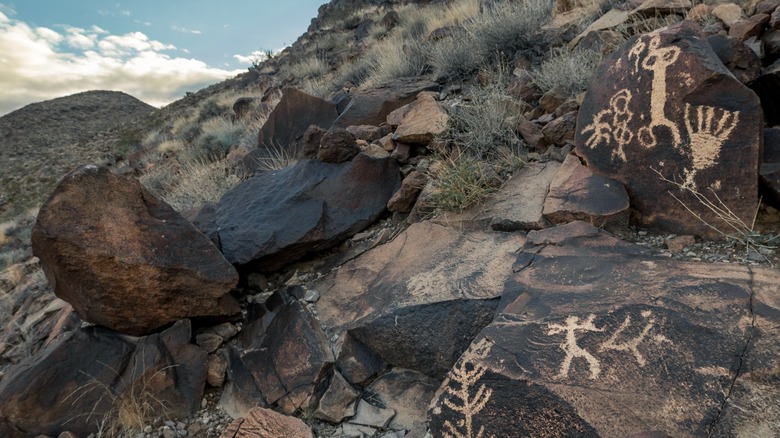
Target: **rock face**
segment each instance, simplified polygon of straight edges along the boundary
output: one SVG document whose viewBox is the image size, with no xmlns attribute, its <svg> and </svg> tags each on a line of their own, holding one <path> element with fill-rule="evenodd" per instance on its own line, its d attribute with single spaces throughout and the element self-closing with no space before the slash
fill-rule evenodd
<svg viewBox="0 0 780 438">
<path fill-rule="evenodd" d="M 258 312 L 242 335 L 243 351 L 240 356 L 231 356 L 231 366 L 234 370 L 245 368 L 251 376 L 252 384 L 246 385 L 250 388 L 256 387 L 259 393 L 258 399 L 269 405 L 276 405 L 283 413 L 292 414 L 299 409 L 314 409 L 331 373 L 335 360 L 327 338 L 314 316 L 297 300 L 282 292 L 273 296 L 266 305 L 265 310 Z M 238 376 L 248 384 L 246 377 Z"/>
<path fill-rule="evenodd" d="M 629 199 L 625 189 L 620 182 L 603 176 L 594 174 L 592 170 L 582 165 L 577 157 L 573 155 L 568 155 L 552 182 L 544 203 L 543 216 L 552 224 L 558 224 L 581 220 L 589 222 L 599 227 L 624 227 L 628 225 L 629 215 Z"/>
<path fill-rule="evenodd" d="M 600 67 L 579 111 L 576 141 L 576 151 L 594 171 L 622 182 L 628 191 L 637 221 L 643 225 L 682 234 L 715 235 L 714 231 L 696 219 L 686 210 L 685 205 L 714 226 L 725 229 L 726 225 L 686 191 L 662 179 L 659 175 L 712 198 L 712 190 L 740 219 L 749 223 L 756 208 L 758 161 L 761 146 L 762 112 L 757 96 L 732 76 L 713 52 L 694 24 L 684 22 L 653 33 L 632 38 Z"/>
<path fill-rule="evenodd" d="M 273 271 L 308 254 L 337 245 L 341 240 L 362 230 L 373 222 L 384 211 L 388 201 L 400 185 L 400 174 L 397 163 L 389 158 L 372 158 L 364 154 L 360 154 L 351 161 L 335 164 L 304 160 L 280 171 L 260 173 L 239 185 L 224 196 L 217 206 L 216 223 L 219 228 L 218 237 L 223 254 L 232 263 L 242 265 L 250 264 L 259 271 Z"/>
<path fill-rule="evenodd" d="M 82 319 L 128 334 L 137 335 L 145 334 L 184 318 L 232 319 L 240 315 L 240 308 L 228 291 L 238 283 L 238 275 L 209 240 L 169 206 L 144 189 L 137 180 L 117 176 L 94 166 L 86 166 L 67 175 L 40 211 L 32 236 L 33 253 L 38 257 L 55 294 L 72 305 Z"/>
<path fill-rule="evenodd" d="M 385 316 L 395 314 L 405 308 L 427 304 L 448 302 L 460 299 L 490 300 L 501 295 L 507 274 L 512 268 L 511 254 L 520 244 L 513 235 L 494 233 L 464 233 L 426 221 L 414 224 L 391 242 L 371 250 L 357 259 L 342 266 L 336 273 L 313 285 L 322 294 L 316 306 L 321 321 L 334 332 L 342 332 L 358 325 L 364 326 Z"/>
<path fill-rule="evenodd" d="M 303 147 L 303 135 L 312 124 L 326 130 L 331 126 L 338 116 L 336 105 L 317 97 L 311 96 L 294 88 L 283 88 L 282 93 L 282 98 L 268 117 L 265 123 L 258 133 L 258 148 L 249 153 L 244 159 L 245 167 L 252 172 L 258 169 L 257 161 L 269 156 L 275 151 L 281 150 L 288 154 L 295 155 L 301 152 Z"/>
<path fill-rule="evenodd" d="M 200 407 L 206 376 L 206 353 L 198 347 L 189 343 L 191 333 L 189 321 L 183 320 L 164 332 L 132 341 L 101 327 L 91 327 L 74 331 L 16 369 L 0 383 L 0 436 L 11 438 L 23 438 L 39 435 L 56 436 L 65 430 L 84 436 L 96 432 L 97 424 L 105 415 L 116 417 L 121 402 L 129 398 L 131 391 L 138 401 L 152 404 L 156 411 L 174 418 L 191 415 Z"/>
<path fill-rule="evenodd" d="M 504 293 L 496 320 L 478 336 L 444 381 L 430 415 L 434 436 L 505 436 L 507 431 L 541 437 L 564 436 L 628 436 L 640 431 L 655 430 L 674 436 L 738 436 L 749 431 L 773 431 L 776 406 L 768 407 L 780 394 L 776 387 L 768 389 L 768 382 L 778 378 L 777 323 L 780 314 L 775 294 L 780 275 L 774 270 L 732 265 L 715 266 L 648 256 L 643 248 L 625 243 L 591 227 L 573 224 L 556 230 L 536 232 L 518 255 L 512 278 L 515 291 Z"/>
<path fill-rule="evenodd" d="M 275 438 L 279 437 L 298 438 L 313 438 L 314 436 L 311 430 L 304 422 L 297 418 L 280 414 L 272 410 L 263 408 L 255 408 L 249 412 L 247 418 L 238 419 L 231 423 L 219 438 Z"/>
<path fill-rule="evenodd" d="M 449 117 L 436 101 L 434 93 L 430 92 L 424 92 L 419 94 L 416 101 L 412 103 L 397 128 L 393 136 L 394 141 L 406 143 L 426 145 L 446 129 Z"/>
<path fill-rule="evenodd" d="M 394 110 L 415 100 L 416 96 L 423 91 L 437 91 L 441 87 L 435 82 L 413 78 L 401 78 L 390 82 L 361 90 L 353 94 L 350 102 L 334 123 L 332 127 L 345 128 L 350 126 L 369 125 L 374 125 L 378 126 L 385 122 L 388 115 Z"/>
</svg>

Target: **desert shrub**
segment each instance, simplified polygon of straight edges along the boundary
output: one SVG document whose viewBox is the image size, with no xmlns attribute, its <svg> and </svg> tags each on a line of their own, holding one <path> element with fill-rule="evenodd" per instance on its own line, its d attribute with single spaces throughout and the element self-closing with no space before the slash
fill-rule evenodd
<svg viewBox="0 0 780 438">
<path fill-rule="evenodd" d="M 214 118 L 224 116 L 230 113 L 231 109 L 230 107 L 219 105 L 213 98 L 204 102 L 201 107 L 197 118 L 197 122 L 201 123 L 209 120 Z"/>
<path fill-rule="evenodd" d="M 272 147 L 266 149 L 266 155 L 256 158 L 255 162 L 259 170 L 280 170 L 296 163 L 300 159 L 295 152 L 283 147 Z"/>
<path fill-rule="evenodd" d="M 493 192 L 499 187 L 501 182 L 498 176 L 489 164 L 475 159 L 465 154 L 460 154 L 456 152 L 453 157 L 446 158 L 442 162 L 442 168 L 434 177 L 434 190 L 432 196 L 432 200 L 435 206 L 444 210 L 461 211 L 481 201 L 489 194 Z"/>
<path fill-rule="evenodd" d="M 234 123 L 229 119 L 222 117 L 218 117 L 209 120 L 201 126 L 202 133 L 195 141 L 192 147 L 184 150 L 180 158 L 184 161 L 188 161 L 217 160 L 225 157 L 232 147 L 237 145 L 244 133 L 245 127 L 243 123 L 239 122 Z"/>
<path fill-rule="evenodd" d="M 464 31 L 462 34 L 452 38 L 447 38 L 442 40 L 432 47 L 431 54 L 431 64 L 433 67 L 433 72 L 436 77 L 463 77 L 475 71 L 485 60 L 484 54 L 474 46 L 475 41 L 475 37 L 472 33 Z"/>
<path fill-rule="evenodd" d="M 164 192 L 162 196 L 165 201 L 178 211 L 182 212 L 196 208 L 206 203 L 216 203 L 229 190 L 237 185 L 242 179 L 223 161 L 212 162 L 203 161 L 199 162 L 191 162 L 181 165 L 175 184 Z"/>
<path fill-rule="evenodd" d="M 312 54 L 303 59 L 294 63 L 288 64 L 285 69 L 293 78 L 300 79 L 322 76 L 329 71 L 330 67 L 326 60 L 323 57 Z"/>
<path fill-rule="evenodd" d="M 184 149 L 186 145 L 182 141 L 174 139 L 170 139 L 162 141 L 157 145 L 157 150 L 162 153 L 169 153 L 178 152 Z"/>
<path fill-rule="evenodd" d="M 171 186 L 176 182 L 176 170 L 171 163 L 166 163 L 155 166 L 139 177 L 139 180 L 144 187 L 159 197 L 161 197 L 166 191 Z"/>
<path fill-rule="evenodd" d="M 533 80 L 540 89 L 545 92 L 557 87 L 561 87 L 573 95 L 586 90 L 602 59 L 600 54 L 589 50 L 569 50 L 564 47 L 553 51 L 548 59 L 542 62 L 540 66 L 532 71 Z"/>
<path fill-rule="evenodd" d="M 506 92 L 503 73 L 497 73 L 487 86 L 475 89 L 469 101 L 464 101 L 451 109 L 448 129 L 445 134 L 445 138 L 465 153 L 478 159 L 512 161 L 506 159 L 512 153 L 522 157 L 525 153 L 526 145 L 520 136 L 515 132 L 513 120 L 520 114 L 524 105 L 522 101 L 515 99 Z"/>
</svg>

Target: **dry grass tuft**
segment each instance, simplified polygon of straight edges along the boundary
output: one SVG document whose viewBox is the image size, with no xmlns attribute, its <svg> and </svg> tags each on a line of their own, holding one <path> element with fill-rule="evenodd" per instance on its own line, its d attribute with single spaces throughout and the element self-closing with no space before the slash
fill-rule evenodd
<svg viewBox="0 0 780 438">
<path fill-rule="evenodd" d="M 324 58 L 312 54 L 304 59 L 286 66 L 284 70 L 294 78 L 299 79 L 316 78 L 321 76 L 330 71 L 331 67 Z"/>
<path fill-rule="evenodd" d="M 442 162 L 443 168 L 433 177 L 434 183 L 434 189 L 432 200 L 435 206 L 444 210 L 460 212 L 471 206 L 480 202 L 489 194 L 497 190 L 502 182 L 490 165 L 462 154 L 457 151 L 452 156 L 445 158 Z"/>
<path fill-rule="evenodd" d="M 575 95 L 587 89 L 602 59 L 600 54 L 592 51 L 578 49 L 572 50 L 561 48 L 553 51 L 548 59 L 542 62 L 540 66 L 531 72 L 535 83 L 542 91 L 546 92 L 556 87 L 561 87 L 568 91 L 571 95 Z"/>
<path fill-rule="evenodd" d="M 182 164 L 176 177 L 176 182 L 161 193 L 162 198 L 176 210 L 180 212 L 184 212 L 201 206 L 207 203 L 217 203 L 225 193 L 240 183 L 242 179 L 223 161 L 209 162 L 203 161 L 201 162 L 189 162 Z"/>
</svg>

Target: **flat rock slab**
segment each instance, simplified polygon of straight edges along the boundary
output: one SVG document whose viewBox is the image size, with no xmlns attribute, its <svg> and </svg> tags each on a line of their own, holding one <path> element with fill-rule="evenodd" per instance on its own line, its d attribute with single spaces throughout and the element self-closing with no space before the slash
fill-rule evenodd
<svg viewBox="0 0 780 438">
<path fill-rule="evenodd" d="M 217 206 L 215 217 L 221 249 L 227 260 L 237 265 L 249 265 L 259 271 L 274 271 L 309 254 L 335 246 L 344 239 L 366 228 L 384 212 L 388 201 L 400 185 L 401 178 L 397 163 L 391 158 L 373 158 L 361 153 L 351 161 L 336 164 L 304 159 L 282 170 L 261 173 L 240 184 L 222 198 Z"/>
<path fill-rule="evenodd" d="M 555 239 L 536 235 L 534 241 L 550 241 L 558 244 L 536 246 L 531 240 L 518 257 L 513 276 L 514 291 L 504 294 L 497 319 L 483 330 L 452 370 L 431 410 L 432 436 L 539 436 L 626 436 L 655 429 L 676 437 L 701 436 L 741 436 L 740 431 L 777 431 L 776 417 L 761 409 L 762 405 L 776 413 L 780 395 L 776 385 L 767 384 L 780 378 L 777 330 L 780 308 L 777 290 L 780 274 L 777 270 L 735 265 L 682 262 L 648 255 L 645 249 L 619 241 L 601 231 L 585 232 L 585 228 L 566 226 Z M 560 238 L 566 230 L 571 238 Z"/>
<path fill-rule="evenodd" d="M 594 174 L 592 170 L 581 164 L 578 157 L 570 154 L 565 159 L 563 165 L 556 174 L 550 185 L 550 189 L 544 201 L 543 216 L 551 223 L 556 225 L 580 220 L 588 222 L 599 227 L 628 227 L 629 215 L 629 199 L 624 186 L 619 181 L 600 175 Z"/>
<path fill-rule="evenodd" d="M 143 188 L 137 179 L 117 176 L 105 168 L 86 166 L 67 174 L 41 209 L 32 234 L 33 253 L 40 258 L 43 269 L 55 294 L 72 305 L 82 319 L 126 334 L 137 335 L 147 334 L 183 318 L 210 318 L 219 322 L 240 317 L 240 307 L 228 292 L 238 284 L 238 273 L 206 237 L 167 204 Z"/>
<path fill-rule="evenodd" d="M 477 232 L 467 234 L 426 221 L 412 225 L 391 242 L 373 249 L 341 267 L 334 273 L 316 283 L 313 287 L 321 292 L 321 297 L 316 306 L 320 320 L 332 331 L 340 332 L 396 312 L 406 307 L 464 299 L 484 300 L 500 297 L 504 289 L 504 283 L 514 261 L 513 253 L 524 243 L 523 237 L 509 234 Z"/>
<path fill-rule="evenodd" d="M 729 227 L 692 195 L 661 177 L 702 193 L 714 201 L 714 194 L 743 221 L 750 224 L 757 205 L 758 161 L 760 157 L 763 116 L 759 100 L 753 92 L 737 80 L 719 60 L 694 23 L 683 22 L 649 34 L 633 37 L 600 66 L 579 110 L 575 150 L 595 172 L 616 179 L 625 185 L 631 200 L 635 218 L 642 225 L 676 233 L 716 237 L 717 233 L 688 212 L 688 207 L 710 224 L 725 230 Z"/>
<path fill-rule="evenodd" d="M 561 166 L 559 162 L 552 161 L 544 163 L 530 163 L 521 169 L 506 182 L 499 191 L 490 195 L 479 205 L 460 213 L 448 212 L 432 220 L 440 224 L 467 230 L 483 230 L 489 228 L 498 231 L 512 231 L 541 229 L 549 225 L 542 215 L 545 198 L 548 192 L 552 181 Z"/>
<path fill-rule="evenodd" d="M 301 420 L 297 418 L 281 414 L 269 409 L 263 408 L 255 408 L 248 413 L 247 417 L 235 420 L 220 436 L 220 438 L 276 438 L 280 437 L 293 438 L 313 438 L 314 435 L 309 427 Z"/>
</svg>

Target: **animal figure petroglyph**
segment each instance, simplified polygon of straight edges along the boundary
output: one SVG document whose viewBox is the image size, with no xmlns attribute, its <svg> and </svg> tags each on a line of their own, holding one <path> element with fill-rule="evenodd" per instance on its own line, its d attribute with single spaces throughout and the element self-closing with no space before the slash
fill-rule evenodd
<svg viewBox="0 0 780 438">
<path fill-rule="evenodd" d="M 640 333 L 640 334 L 633 338 L 620 343 L 617 342 L 618 338 L 630 327 L 631 321 L 630 315 L 626 315 L 624 321 L 608 340 L 600 345 L 599 351 L 613 350 L 616 351 L 630 351 L 641 368 L 646 364 L 646 360 L 637 347 L 647 339 L 650 332 L 656 324 L 656 320 L 652 316 L 652 312 L 648 310 L 641 312 L 647 323 Z M 660 342 L 670 342 L 667 338 L 662 335 L 656 335 L 650 339 Z"/>
<path fill-rule="evenodd" d="M 633 133 L 629 126 L 634 114 L 630 109 L 629 105 L 632 98 L 631 92 L 627 89 L 622 89 L 615 94 L 610 100 L 610 107 L 597 113 L 593 122 L 584 128 L 584 132 L 594 131 L 594 134 L 586 140 L 585 145 L 593 149 L 602 142 L 610 143 L 613 139 L 618 144 L 618 148 L 612 151 L 612 158 L 618 157 L 624 161 L 626 160 L 624 147 L 630 143 L 633 139 Z"/>
</svg>

